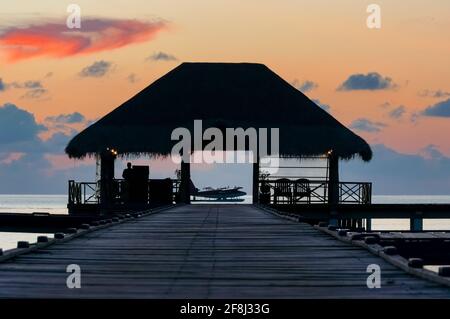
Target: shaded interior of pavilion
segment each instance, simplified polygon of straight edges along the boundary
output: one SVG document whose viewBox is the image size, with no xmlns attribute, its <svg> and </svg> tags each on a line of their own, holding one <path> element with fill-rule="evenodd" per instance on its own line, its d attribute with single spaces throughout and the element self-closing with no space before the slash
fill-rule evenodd
<svg viewBox="0 0 450 319">
<path fill-rule="evenodd" d="M 195 180 L 192 175 L 192 170 L 197 164 L 186 163 L 166 157 L 163 161 L 170 162 L 175 170 L 166 176 L 150 176 L 150 172 L 155 173 L 148 157 L 140 157 L 117 158 L 116 150 L 110 149 L 97 158 L 97 171 L 93 180 L 88 182 L 82 181 L 69 181 L 69 210 L 71 214 L 93 214 L 123 210 L 135 211 L 160 206 L 181 203 L 188 204 L 196 202 L 210 202 L 212 200 L 196 196 L 194 186 Z M 331 151 L 323 155 L 294 157 L 283 157 L 275 156 L 267 157 L 251 162 L 251 156 L 245 156 L 238 160 L 242 163 L 226 164 L 221 161 L 215 164 L 199 164 L 203 166 L 214 165 L 245 165 L 245 169 L 251 176 L 251 184 L 247 198 L 244 203 L 249 203 L 273 206 L 337 205 L 342 204 L 371 204 L 372 185 L 368 182 L 339 181 L 339 160 L 335 160 Z M 133 178 L 125 181 L 116 162 L 126 163 L 130 161 L 134 163 L 137 158 L 139 163 L 132 166 Z M 216 202 L 223 204 L 236 201 L 216 200 Z"/>
</svg>

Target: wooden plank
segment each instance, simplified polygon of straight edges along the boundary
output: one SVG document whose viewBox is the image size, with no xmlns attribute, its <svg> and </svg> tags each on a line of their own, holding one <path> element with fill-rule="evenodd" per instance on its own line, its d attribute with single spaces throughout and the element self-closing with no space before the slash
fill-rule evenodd
<svg viewBox="0 0 450 319">
<path fill-rule="evenodd" d="M 186 205 L 93 232 L 67 242 L 53 245 L 0 264 L 0 297 L 27 297 L 144 298 L 409 298 L 450 298 L 450 289 L 409 275 L 363 249 L 343 243 L 316 230 L 307 224 L 297 223 L 277 217 L 253 206 L 245 205 Z M 81 268 L 82 289 L 67 289 L 66 284 L 66 267 L 70 264 L 78 264 Z M 367 274 L 366 269 L 369 264 L 379 264 L 382 271 L 382 289 L 368 289 L 366 285 Z"/>
</svg>

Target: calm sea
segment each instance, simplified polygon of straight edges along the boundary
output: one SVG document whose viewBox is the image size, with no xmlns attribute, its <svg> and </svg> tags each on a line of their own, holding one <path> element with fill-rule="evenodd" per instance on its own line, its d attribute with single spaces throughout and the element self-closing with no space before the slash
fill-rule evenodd
<svg viewBox="0 0 450 319">
<path fill-rule="evenodd" d="M 20 213 L 47 212 L 51 214 L 67 214 L 67 195 L 0 195 L 0 212 Z M 450 195 L 446 196 L 416 196 L 410 195 L 392 196 L 377 195 L 373 196 L 373 203 L 450 203 Z M 0 248 L 9 249 L 16 247 L 18 240 L 26 240 L 30 242 L 35 242 L 37 237 L 42 234 L 28 233 L 14 233 L 0 232 Z M 407 230 L 409 227 L 409 220 L 403 220 L 387 219 L 381 220 L 372 221 L 372 226 L 374 230 Z M 450 220 L 438 220 L 424 220 L 424 229 L 429 230 L 450 230 Z M 251 203 L 251 196 L 245 196 L 245 200 L 243 203 Z"/>
</svg>

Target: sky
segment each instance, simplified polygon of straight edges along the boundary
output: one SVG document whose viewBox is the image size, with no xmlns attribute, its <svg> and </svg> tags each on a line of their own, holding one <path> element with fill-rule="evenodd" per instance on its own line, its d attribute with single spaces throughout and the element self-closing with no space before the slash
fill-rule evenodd
<svg viewBox="0 0 450 319">
<path fill-rule="evenodd" d="M 356 160 L 343 165 L 341 171 L 343 178 L 374 181 L 374 191 L 379 194 L 450 194 L 450 2 L 446 0 L 373 1 L 353 0 L 332 1 L 320 0 L 218 0 L 210 1 L 153 0 L 51 1 L 16 0 L 3 3 L 0 18 L 0 193 L 65 193 L 68 179 L 93 180 L 95 176 L 95 162 L 91 159 L 80 161 L 69 160 L 64 154 L 64 147 L 73 135 L 100 118 L 182 62 L 187 61 L 244 62 L 258 62 L 266 65 L 371 144 L 375 155 L 372 163 L 363 163 Z M 200 186 L 227 184 L 250 185 L 251 170 L 246 166 L 198 167 L 193 174 Z M 81 29 L 69 29 L 66 24 L 68 6 L 73 3 L 81 7 Z M 381 10 L 381 28 L 367 28 L 368 4 L 378 4 Z M 151 170 L 156 176 L 173 175 L 172 163 L 151 161 Z"/>
</svg>

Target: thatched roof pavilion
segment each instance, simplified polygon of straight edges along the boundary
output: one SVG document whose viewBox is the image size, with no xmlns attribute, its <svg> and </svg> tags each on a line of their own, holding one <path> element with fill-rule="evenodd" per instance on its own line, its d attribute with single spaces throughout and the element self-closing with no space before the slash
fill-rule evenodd
<svg viewBox="0 0 450 319">
<path fill-rule="evenodd" d="M 295 157 L 323 155 L 331 151 L 329 170 L 329 201 L 335 203 L 338 192 L 338 160 L 358 157 L 368 162 L 372 156 L 371 148 L 364 140 L 344 126 L 300 92 L 264 65 L 251 63 L 183 63 L 150 85 L 133 97 L 74 137 L 66 148 L 66 152 L 71 158 L 79 158 L 99 154 L 113 148 L 120 155 L 132 155 L 169 156 L 176 141 L 171 140 L 171 132 L 178 127 L 188 128 L 192 133 L 194 120 L 203 120 L 203 131 L 209 127 L 228 128 L 279 128 L 279 155 L 283 157 Z M 183 163 L 181 183 L 183 187 L 185 202 L 189 202 L 188 182 L 189 178 L 189 164 Z M 113 163 L 102 159 L 102 167 L 110 167 L 102 170 L 102 179 L 106 176 L 114 176 Z M 253 172 L 253 195 L 257 197 L 259 168 L 257 162 Z"/>
<path fill-rule="evenodd" d="M 178 127 L 192 128 L 194 119 L 203 119 L 203 128 L 212 127 L 240 127 L 269 128 L 278 127 L 280 131 L 280 156 L 297 157 L 324 154 L 331 149 L 340 158 L 348 159 L 357 156 L 368 162 L 372 156 L 370 146 L 361 138 L 348 129 L 304 95 L 264 65 L 251 63 L 183 63 L 178 66 L 73 138 L 66 148 L 66 153 L 73 158 L 81 158 L 99 153 L 109 147 L 118 151 L 119 155 L 134 154 L 169 155 L 175 142 L 170 140 L 171 132 Z"/>
</svg>

